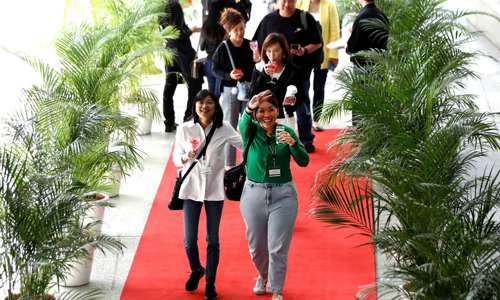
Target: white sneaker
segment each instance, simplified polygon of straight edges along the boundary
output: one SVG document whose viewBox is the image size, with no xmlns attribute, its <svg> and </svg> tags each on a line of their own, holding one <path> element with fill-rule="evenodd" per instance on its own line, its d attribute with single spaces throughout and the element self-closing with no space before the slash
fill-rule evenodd
<svg viewBox="0 0 500 300">
<path fill-rule="evenodd" d="M 262 278 L 264 277 L 259 276 L 256 281 L 254 286 L 253 291 L 256 295 L 261 295 L 266 293 L 266 289 L 267 279 Z"/>
<path fill-rule="evenodd" d="M 283 300 L 283 298 L 282 294 L 276 294 L 275 296 L 274 294 L 271 300 Z"/>
</svg>

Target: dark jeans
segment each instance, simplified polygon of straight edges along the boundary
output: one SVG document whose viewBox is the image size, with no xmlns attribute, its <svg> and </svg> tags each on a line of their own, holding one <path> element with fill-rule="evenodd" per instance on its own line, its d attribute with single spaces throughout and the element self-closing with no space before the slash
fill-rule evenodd
<svg viewBox="0 0 500 300">
<path fill-rule="evenodd" d="M 206 236 L 207 242 L 206 279 L 206 284 L 214 284 L 220 255 L 219 236 L 219 228 L 223 207 L 224 201 L 204 201 L 204 203 L 190 200 L 184 200 L 183 210 L 184 214 L 184 243 L 185 249 L 189 262 L 191 270 L 196 271 L 200 269 L 201 265 L 197 241 L 198 239 L 198 228 L 201 210 L 203 205 L 205 206 L 206 220 L 206 228 L 207 232 Z"/>
<path fill-rule="evenodd" d="M 305 145 L 308 144 L 312 144 L 315 136 L 312 132 L 312 118 L 310 104 L 310 99 L 308 93 L 310 86 L 309 76 L 304 82 L 305 98 L 303 103 L 296 108 L 297 120 L 297 124 L 299 136 L 300 141 Z"/>
<path fill-rule="evenodd" d="M 192 107 L 194 98 L 196 94 L 200 91 L 202 87 L 203 81 L 199 79 L 194 79 L 190 77 L 186 76 L 182 77 L 180 73 L 181 72 L 179 67 L 176 63 L 172 66 L 166 66 L 166 78 L 165 85 L 163 93 L 163 113 L 165 121 L 164 122 L 166 126 L 172 125 L 175 123 L 174 100 L 173 98 L 176 90 L 177 85 L 183 83 L 187 83 L 188 93 L 188 97 L 185 111 L 183 120 L 185 121 L 191 117 L 192 113 Z"/>
<path fill-rule="evenodd" d="M 318 122 L 321 116 L 322 107 L 324 103 L 325 88 L 326 78 L 327 80 L 328 69 L 323 69 L 319 66 L 313 69 L 314 76 L 313 79 L 313 106 L 312 104 L 313 110 L 313 121 Z"/>
</svg>

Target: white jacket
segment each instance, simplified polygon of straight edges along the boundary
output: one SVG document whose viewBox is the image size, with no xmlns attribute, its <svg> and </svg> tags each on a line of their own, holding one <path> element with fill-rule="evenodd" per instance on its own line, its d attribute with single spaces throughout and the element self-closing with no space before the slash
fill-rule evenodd
<svg viewBox="0 0 500 300">
<path fill-rule="evenodd" d="M 223 180 L 225 160 L 224 151 L 224 146 L 228 143 L 239 149 L 242 149 L 242 140 L 239 134 L 228 122 L 224 122 L 222 126 L 216 129 L 208 146 L 204 157 L 199 160 L 183 182 L 179 195 L 179 199 L 188 199 L 201 202 L 205 200 L 212 201 L 220 201 L 225 199 Z M 182 174 L 184 174 L 190 166 L 193 161 L 188 161 L 183 164 L 181 159 L 183 155 L 191 150 L 191 138 L 198 138 L 200 142 L 199 151 L 204 147 L 206 137 L 211 130 L 213 122 L 203 130 L 200 124 L 193 121 L 189 121 L 180 125 L 177 129 L 174 149 L 173 154 L 173 162 L 178 167 L 182 167 Z"/>
</svg>

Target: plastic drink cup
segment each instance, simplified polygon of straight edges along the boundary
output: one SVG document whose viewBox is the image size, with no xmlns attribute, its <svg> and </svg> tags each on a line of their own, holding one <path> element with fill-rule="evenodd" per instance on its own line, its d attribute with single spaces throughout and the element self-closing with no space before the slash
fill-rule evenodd
<svg viewBox="0 0 500 300">
<path fill-rule="evenodd" d="M 200 140 L 201 139 L 197 138 L 194 137 L 190 139 L 191 146 L 193 151 L 196 151 L 200 145 Z"/>
<path fill-rule="evenodd" d="M 272 62 L 269 62 L 267 65 L 268 70 L 272 73 L 275 73 L 277 68 L 277 64 Z"/>
<path fill-rule="evenodd" d="M 277 124 L 275 128 L 275 132 L 276 142 L 277 144 L 280 143 L 279 138 L 280 133 L 284 131 L 285 131 L 285 129 L 284 125 L 278 124 Z"/>
</svg>

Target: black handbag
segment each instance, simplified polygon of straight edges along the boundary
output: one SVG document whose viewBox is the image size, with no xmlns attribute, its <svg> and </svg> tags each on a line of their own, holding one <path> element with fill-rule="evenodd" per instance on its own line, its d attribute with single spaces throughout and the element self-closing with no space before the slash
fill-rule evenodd
<svg viewBox="0 0 500 300">
<path fill-rule="evenodd" d="M 191 77 L 195 79 L 202 79 L 205 74 L 204 73 L 204 66 L 206 63 L 206 57 L 204 58 L 195 58 L 192 63 L 191 66 Z"/>
<path fill-rule="evenodd" d="M 184 180 L 193 168 L 197 162 L 205 153 L 208 145 L 214 133 L 215 129 L 215 125 L 212 125 L 212 128 L 207 136 L 205 144 L 203 148 L 198 155 L 196 160 L 194 160 L 183 176 L 179 170 L 177 175 L 173 190 L 172 191 L 172 195 L 170 200 L 168 204 L 168 210 L 182 210 L 183 206 L 184 200 L 180 199 L 179 196 L 181 186 Z"/>
<path fill-rule="evenodd" d="M 240 164 L 229 169 L 225 171 L 224 178 L 224 187 L 227 200 L 239 201 L 241 197 L 244 185 L 246 178 L 246 162 L 248 151 L 257 131 L 256 128 L 251 132 L 248 143 L 244 150 L 243 156 L 243 160 Z"/>
</svg>

